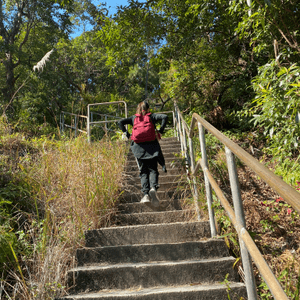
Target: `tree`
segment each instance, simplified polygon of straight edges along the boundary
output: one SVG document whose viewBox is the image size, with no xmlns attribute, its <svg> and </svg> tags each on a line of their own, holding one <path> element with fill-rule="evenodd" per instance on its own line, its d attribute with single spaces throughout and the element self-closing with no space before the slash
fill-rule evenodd
<svg viewBox="0 0 300 300">
<path fill-rule="evenodd" d="M 14 0 L 12 1 L 0 0 L 0 60 L 4 66 L 0 70 L 6 82 L 2 82 L 1 90 L 4 103 L 10 102 L 16 90 L 15 86 L 18 82 L 20 85 L 24 77 L 24 73 L 43 57 L 45 53 L 55 46 L 60 37 L 68 35 L 71 31 L 73 25 L 72 18 L 79 6 L 80 1 L 48 0 L 40 1 L 34 0 L 20 1 Z M 84 3 L 92 4 L 90 0 L 86 0 Z"/>
<path fill-rule="evenodd" d="M 241 21 L 236 29 L 240 37 L 246 37 L 251 39 L 251 43 L 255 51 L 258 52 L 266 51 L 276 56 L 283 51 L 289 53 L 290 57 L 294 59 L 296 54 L 298 61 L 299 59 L 300 45 L 300 35 L 298 29 L 298 21 L 300 17 L 300 4 L 298 1 L 282 0 L 248 0 L 246 5 L 240 1 L 233 0 L 235 1 L 231 1 L 230 10 L 233 15 L 241 15 Z"/>
<path fill-rule="evenodd" d="M 167 2 L 155 0 L 151 2 L 152 10 L 164 17 L 165 43 L 159 51 L 158 60 L 164 68 L 164 75 L 161 92 L 163 99 L 173 98 L 177 100 L 183 109 L 196 110 L 207 115 L 216 110 L 226 115 L 235 110 L 240 110 L 245 102 L 250 101 L 252 94 L 251 90 L 247 90 L 252 78 L 256 75 L 256 67 L 252 60 L 253 54 L 252 50 L 247 39 L 239 39 L 235 31 L 242 16 L 230 14 L 228 1 L 219 1 L 195 0 L 184 1 L 172 0 Z"/>
<path fill-rule="evenodd" d="M 162 24 L 163 18 L 158 14 L 154 13 L 148 3 L 143 3 L 131 0 L 128 6 L 123 7 L 119 7 L 119 10 L 114 19 L 107 19 L 102 29 L 98 32 L 99 38 L 101 38 L 106 46 L 108 58 L 107 64 L 114 70 L 117 68 L 119 72 L 130 80 L 126 83 L 130 85 L 135 84 L 145 89 L 143 95 L 137 96 L 139 101 L 143 98 L 150 96 L 159 88 L 158 71 L 158 65 L 153 63 L 155 57 L 163 39 L 163 29 Z"/>
</svg>

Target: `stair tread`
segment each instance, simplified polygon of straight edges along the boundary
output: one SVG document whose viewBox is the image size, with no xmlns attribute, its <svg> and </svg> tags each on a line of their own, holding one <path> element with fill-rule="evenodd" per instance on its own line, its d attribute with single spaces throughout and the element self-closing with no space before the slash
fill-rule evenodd
<svg viewBox="0 0 300 300">
<path fill-rule="evenodd" d="M 134 262 L 167 261 L 201 260 L 200 259 L 227 257 L 229 256 L 229 251 L 223 239 L 210 239 L 206 240 L 189 242 L 150 244 L 135 245 L 94 247 L 77 249 L 77 258 L 78 266 L 114 264 L 125 262 Z"/>
<path fill-rule="evenodd" d="M 190 224 L 194 225 L 199 224 L 207 224 L 210 222 L 206 221 L 193 221 L 189 222 L 177 222 L 169 224 L 157 224 L 139 225 L 120 226 L 112 227 L 107 227 L 99 229 L 91 230 L 90 230 L 86 232 L 95 231 L 110 231 L 118 229 L 136 229 L 141 228 L 146 226 L 147 227 L 159 228 L 163 226 L 168 227 L 176 225 L 185 225 Z"/>
<path fill-rule="evenodd" d="M 226 290 L 226 285 L 218 283 L 211 284 L 205 283 L 200 284 L 183 285 L 175 286 L 163 286 L 147 288 L 141 288 L 121 290 L 103 290 L 100 292 L 94 293 L 90 293 L 79 295 L 75 295 L 64 297 L 67 299 L 96 299 L 100 296 L 105 298 L 108 297 L 119 296 L 120 298 L 128 296 L 137 297 L 135 296 L 162 294 L 195 291 L 206 291 L 218 289 Z M 231 289 L 238 288 L 242 288 L 246 286 L 242 283 L 236 282 L 228 282 Z"/>
<path fill-rule="evenodd" d="M 160 200 L 160 204 L 159 207 L 148 206 L 143 203 L 139 202 L 124 203 L 120 203 L 118 206 L 118 212 L 121 214 L 132 213 L 145 212 L 149 212 L 172 211 L 170 210 L 180 211 L 184 209 L 181 205 L 180 201 L 178 200 Z"/>
<path fill-rule="evenodd" d="M 163 211 L 143 212 L 133 213 L 126 214 L 122 214 L 122 216 L 130 215 L 132 216 L 149 215 L 159 215 L 176 214 L 184 214 L 188 212 L 192 212 L 195 210 L 191 209 L 185 209 L 181 210 L 177 210 Z"/>
<path fill-rule="evenodd" d="M 133 268 L 137 269 L 140 268 L 151 267 L 160 266 L 158 267 L 167 266 L 178 266 L 183 265 L 202 264 L 213 263 L 218 261 L 221 262 L 226 261 L 230 261 L 234 262 L 235 258 L 231 256 L 226 256 L 228 257 L 209 258 L 205 259 L 174 261 L 165 261 L 141 262 L 135 263 L 137 262 L 114 264 L 110 264 L 108 265 L 104 264 L 98 265 L 78 266 L 74 268 L 69 270 L 69 272 L 89 271 L 106 270 L 112 269 Z"/>
<path fill-rule="evenodd" d="M 138 190 L 139 191 L 129 192 L 124 192 L 122 196 L 130 195 L 133 196 L 138 197 L 142 196 L 142 192 Z M 160 189 L 157 190 L 158 197 L 160 198 L 160 195 L 164 195 L 167 192 L 175 191 L 176 189 L 176 187 L 174 186 L 169 190 L 165 190 L 167 191 Z M 166 200 L 165 198 L 164 200 Z"/>
<path fill-rule="evenodd" d="M 167 168 L 167 172 L 166 173 L 164 172 L 160 169 L 158 169 L 159 173 L 159 180 L 163 179 L 162 178 L 162 177 L 173 176 L 178 176 L 180 179 L 182 176 L 186 176 L 186 172 L 182 167 L 179 171 L 179 169 L 173 169 Z M 139 178 L 139 171 L 137 165 L 134 169 L 132 166 L 131 170 L 132 169 L 131 171 L 123 171 L 122 174 L 125 178 L 126 180 L 126 177 Z"/>
<path fill-rule="evenodd" d="M 226 277 L 229 280 L 238 282 L 238 277 L 233 267 L 236 258 L 228 257 L 211 259 L 175 261 L 143 262 L 134 262 L 111 265 L 97 266 L 88 266 L 78 267 L 68 272 L 68 282 L 71 283 L 75 277 L 78 285 L 74 289 L 80 293 L 88 290 L 98 291 L 104 289 L 123 289 L 140 287 L 141 286 L 145 288 L 160 286 L 172 285 L 181 284 L 179 285 L 203 282 L 222 282 Z"/>
<path fill-rule="evenodd" d="M 157 191 L 158 197 L 161 201 L 172 201 L 173 199 L 178 200 L 178 201 L 191 196 L 191 192 L 188 190 L 180 190 L 175 186 L 174 187 L 163 190 L 159 190 Z M 136 192 L 132 193 L 125 192 L 121 195 L 119 199 L 121 203 L 139 203 L 143 196 L 139 188 L 136 187 Z"/>
<path fill-rule="evenodd" d="M 159 178 L 161 179 L 162 177 L 166 177 L 170 179 L 170 182 L 175 182 L 172 180 L 176 179 L 180 180 L 182 177 L 182 175 L 180 174 L 169 174 L 164 172 L 160 172 Z M 129 180 L 130 179 L 139 179 L 140 181 L 140 178 L 138 174 L 136 172 L 132 171 L 133 172 L 127 172 L 125 173 Z"/>
<path fill-rule="evenodd" d="M 158 247 L 162 245 L 175 245 L 194 244 L 201 244 L 216 241 L 222 241 L 222 239 L 214 238 L 206 238 L 208 239 L 197 241 L 182 242 L 172 243 L 160 243 L 156 244 L 148 243 L 140 245 L 134 245 L 116 246 L 104 246 L 89 248 L 92 249 L 98 249 L 105 248 L 113 250 L 114 248 L 121 247 L 123 248 L 126 247 L 134 248 L 144 246 L 151 246 Z M 81 249 L 90 249 L 87 247 L 83 248 L 78 248 Z"/>
<path fill-rule="evenodd" d="M 193 241 L 209 238 L 211 234 L 210 231 L 210 226 L 208 221 L 195 221 L 193 222 L 180 222 L 156 224 L 121 226 L 110 227 L 94 230 L 89 230 L 85 232 L 86 246 L 89 247 L 121 245 L 126 245 L 141 244 L 154 243 L 152 244 L 172 242 Z"/>
</svg>

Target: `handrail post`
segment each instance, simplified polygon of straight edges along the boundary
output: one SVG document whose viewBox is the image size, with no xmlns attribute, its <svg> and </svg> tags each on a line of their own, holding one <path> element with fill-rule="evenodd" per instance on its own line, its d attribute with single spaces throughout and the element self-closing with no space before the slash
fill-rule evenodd
<svg viewBox="0 0 300 300">
<path fill-rule="evenodd" d="M 64 122 L 65 120 L 64 114 L 63 112 L 62 119 L 62 132 L 64 132 L 64 126 L 65 126 Z"/>
<path fill-rule="evenodd" d="M 182 133 L 183 137 L 183 142 L 182 140 L 183 144 L 184 154 L 186 162 L 186 167 L 187 169 L 190 164 L 190 161 L 187 149 L 187 145 L 186 132 L 184 126 L 184 121 L 181 117 L 181 115 L 179 115 L 179 116 L 181 120 L 181 127 L 183 128 L 181 128 L 183 135 Z"/>
<path fill-rule="evenodd" d="M 215 220 L 214 210 L 212 206 L 213 201 L 211 185 L 207 176 L 205 172 L 204 173 L 204 178 L 206 194 L 208 209 L 210 226 L 211 232 L 211 236 L 214 237 L 217 235 Z M 198 128 L 199 134 L 200 146 L 202 157 L 202 161 L 205 168 L 208 169 L 208 164 L 206 148 L 205 136 L 205 132 L 203 127 L 198 121 Z"/>
<path fill-rule="evenodd" d="M 75 116 L 75 139 L 77 136 L 77 125 L 78 119 L 77 121 L 77 116 Z"/>
<path fill-rule="evenodd" d="M 176 125 L 176 129 L 177 137 L 179 141 L 180 142 L 181 142 L 180 139 L 179 124 L 178 108 L 176 104 L 174 104 L 175 117 L 176 123 L 175 121 Z"/>
<path fill-rule="evenodd" d="M 60 128 L 59 126 L 60 130 L 60 134 L 62 134 L 62 113 L 60 113 Z"/>
<path fill-rule="evenodd" d="M 181 119 L 177 108 L 176 111 L 178 123 L 179 139 L 181 147 L 181 154 L 184 155 L 184 149 L 183 140 L 183 136 L 181 128 Z"/>
<path fill-rule="evenodd" d="M 186 158 L 187 160 L 187 146 L 186 137 L 186 133 L 184 127 L 183 120 L 181 120 L 181 129 L 183 136 L 183 141 L 184 155 Z"/>
<path fill-rule="evenodd" d="M 90 135 L 90 105 L 88 105 L 87 110 L 87 132 L 88 140 L 89 144 L 91 142 Z"/>
<path fill-rule="evenodd" d="M 178 114 L 175 106 L 175 126 L 176 136 L 179 142 L 180 142 L 180 136 L 179 127 Z"/>
<path fill-rule="evenodd" d="M 198 193 L 196 181 L 194 174 L 195 164 L 195 159 L 194 155 L 193 142 L 191 137 L 189 137 L 189 141 L 190 157 L 191 167 L 190 165 L 193 182 L 193 188 L 194 192 L 193 194 L 194 198 L 194 202 L 196 210 L 197 218 L 199 222 L 201 219 L 198 203 L 199 196 Z"/>
<path fill-rule="evenodd" d="M 179 137 L 178 136 L 176 128 L 176 124 L 175 115 L 174 111 L 172 111 L 173 123 L 174 133 L 175 137 Z"/>
<path fill-rule="evenodd" d="M 229 175 L 230 183 L 231 188 L 235 214 L 238 222 L 246 229 L 246 224 L 242 202 L 237 170 L 236 165 L 235 158 L 233 154 L 230 149 L 225 146 L 226 157 L 227 161 Z M 249 299 L 253 300 L 258 299 L 255 281 L 252 265 L 252 261 L 245 244 L 243 240 L 239 236 L 239 241 L 240 245 L 242 261 L 244 269 L 247 293 Z"/>
<path fill-rule="evenodd" d="M 107 124 L 106 122 L 105 125 L 105 132 L 107 135 L 108 127 L 107 129 Z M 107 122 L 107 115 L 105 115 L 105 121 Z"/>
</svg>

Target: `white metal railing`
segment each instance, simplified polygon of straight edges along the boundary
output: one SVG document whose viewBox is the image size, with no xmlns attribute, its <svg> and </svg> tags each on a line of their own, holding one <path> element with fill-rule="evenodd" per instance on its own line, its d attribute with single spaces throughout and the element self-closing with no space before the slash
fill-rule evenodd
<svg viewBox="0 0 300 300">
<path fill-rule="evenodd" d="M 278 194 L 298 212 L 300 212 L 300 194 L 268 169 L 240 147 L 225 136 L 219 131 L 197 114 L 193 114 L 190 128 L 186 123 L 177 105 L 175 103 L 175 125 L 182 152 L 185 157 L 193 178 L 193 192 L 198 218 L 200 218 L 198 203 L 198 198 L 196 182 L 197 173 L 201 167 L 204 174 L 205 185 L 211 232 L 212 237 L 217 236 L 213 206 L 212 189 L 213 189 L 238 233 L 240 245 L 242 261 L 245 275 L 245 282 L 247 290 L 248 299 L 258 299 L 252 265 L 252 260 L 254 261 L 273 296 L 277 300 L 283 300 L 288 298 L 280 284 L 274 275 L 248 232 L 246 226 L 239 182 L 235 159 L 235 154 L 244 163 L 252 169 L 257 175 L 278 192 Z M 205 139 L 205 130 L 212 134 L 221 142 L 225 145 L 225 149 L 234 210 L 231 206 L 214 178 L 209 170 Z M 193 139 L 196 127 L 198 129 L 200 146 L 201 150 L 201 159 L 195 162 L 193 146 Z"/>
<path fill-rule="evenodd" d="M 124 112 L 126 119 L 128 115 L 127 108 L 127 103 L 124 101 L 115 101 L 113 102 L 108 102 L 89 104 L 87 108 L 87 115 L 81 115 L 62 111 L 60 115 L 60 132 L 64 132 L 64 128 L 69 128 L 75 131 L 75 137 L 77 137 L 77 132 L 81 132 L 87 134 L 88 140 L 89 142 L 91 139 L 91 127 L 95 125 L 103 125 L 103 128 L 106 133 L 111 130 L 107 127 L 109 123 L 116 123 L 121 117 L 115 115 L 111 115 L 97 112 L 91 111 L 91 107 L 106 105 L 110 105 L 123 104 L 124 106 Z M 80 118 L 86 122 L 86 129 L 79 127 Z M 99 116 L 105 120 L 99 121 L 95 121 L 95 116 Z M 67 125 L 65 118 L 66 115 L 71 117 L 70 121 Z"/>
</svg>

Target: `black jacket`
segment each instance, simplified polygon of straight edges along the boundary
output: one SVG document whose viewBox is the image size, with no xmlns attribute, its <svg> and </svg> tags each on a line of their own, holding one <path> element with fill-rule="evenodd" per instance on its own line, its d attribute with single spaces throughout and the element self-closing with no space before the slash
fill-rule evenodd
<svg viewBox="0 0 300 300">
<path fill-rule="evenodd" d="M 161 154 L 161 150 L 159 142 L 157 140 L 149 142 L 139 143 L 138 144 L 133 141 L 131 141 L 131 149 L 134 155 L 137 159 L 151 159 L 155 157 L 159 157 Z M 167 123 L 167 115 L 163 114 L 158 114 L 155 113 L 151 114 L 151 119 L 155 126 L 157 122 L 161 121 L 161 126 L 159 131 L 161 134 L 163 133 Z M 133 116 L 121 120 L 117 123 L 119 127 L 124 133 L 125 131 L 127 136 L 129 139 L 130 135 L 127 131 L 125 125 L 132 125 L 133 127 L 135 117 L 136 117 L 134 114 Z"/>
</svg>

